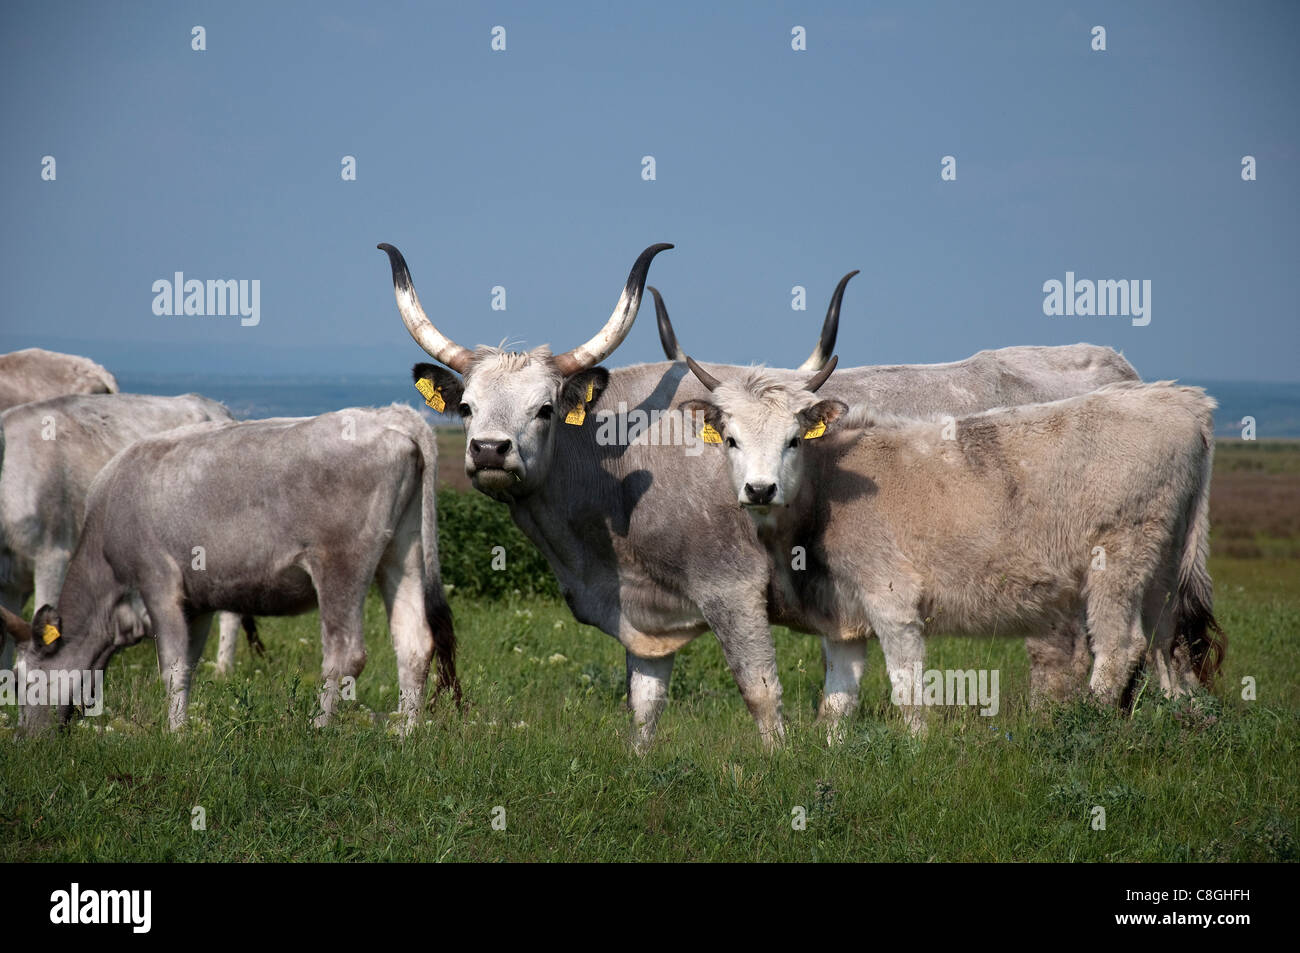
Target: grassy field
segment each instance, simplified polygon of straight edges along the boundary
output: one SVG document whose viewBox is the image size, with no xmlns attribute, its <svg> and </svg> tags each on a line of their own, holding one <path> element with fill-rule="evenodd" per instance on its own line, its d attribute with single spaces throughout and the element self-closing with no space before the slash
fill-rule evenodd
<svg viewBox="0 0 1300 953">
<path fill-rule="evenodd" d="M 611 638 L 576 623 L 562 602 L 533 598 L 473 599 L 453 594 L 468 710 L 459 714 L 444 700 L 418 731 L 403 739 L 389 729 L 386 713 L 396 707 L 395 665 L 379 600 L 367 603 L 368 663 L 354 704 L 326 730 L 310 729 L 321 655 L 316 617 L 263 620 L 264 660 L 241 650 L 236 674 L 219 681 L 208 663 L 195 681 L 191 726 L 178 736 L 166 733 L 164 697 L 149 644 L 119 654 L 107 673 L 108 711 L 60 735 L 13 739 L 14 712 L 0 710 L 0 860 L 951 860 L 1228 861 L 1297 859 L 1300 740 L 1300 588 L 1295 511 L 1270 514 L 1235 493 L 1295 502 L 1300 458 L 1296 445 L 1221 445 L 1215 476 L 1215 546 L 1230 528 L 1244 551 L 1212 559 L 1218 615 L 1231 641 L 1218 692 L 1172 702 L 1144 693 L 1130 718 L 1082 702 L 1037 713 L 1026 709 L 1027 661 L 1020 640 L 936 639 L 926 663 L 931 667 L 1000 669 L 1002 710 L 992 719 L 967 709 L 938 712 L 925 739 L 908 736 L 890 706 L 879 648 L 872 645 L 861 711 L 841 745 L 830 746 L 814 719 L 821 678 L 817 640 L 777 630 L 789 734 L 784 750 L 765 755 L 713 638 L 700 638 L 680 654 L 657 744 L 644 758 L 630 753 L 621 650 Z M 1241 697 L 1245 677 L 1255 679 L 1256 701 Z M 192 829 L 195 807 L 204 808 L 206 830 Z M 1105 830 L 1092 829 L 1096 806 L 1105 808 Z"/>
</svg>

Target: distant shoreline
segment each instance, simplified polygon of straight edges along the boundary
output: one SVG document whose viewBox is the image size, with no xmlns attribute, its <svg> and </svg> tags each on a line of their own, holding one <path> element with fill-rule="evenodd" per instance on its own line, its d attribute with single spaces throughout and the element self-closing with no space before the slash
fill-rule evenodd
<svg viewBox="0 0 1300 953">
<path fill-rule="evenodd" d="M 117 374 L 122 391 L 163 395 L 196 392 L 224 403 L 237 417 L 309 416 L 352 406 L 383 406 L 397 401 L 428 411 L 404 374 L 312 375 L 151 374 L 126 373 Z M 1300 382 L 1203 381 L 1187 379 L 1179 382 L 1204 387 L 1221 405 L 1215 416 L 1215 435 L 1222 438 L 1242 437 L 1242 418 L 1254 417 L 1256 440 L 1300 438 Z M 426 413 L 433 425 L 456 425 L 455 418 L 431 413 Z"/>
</svg>

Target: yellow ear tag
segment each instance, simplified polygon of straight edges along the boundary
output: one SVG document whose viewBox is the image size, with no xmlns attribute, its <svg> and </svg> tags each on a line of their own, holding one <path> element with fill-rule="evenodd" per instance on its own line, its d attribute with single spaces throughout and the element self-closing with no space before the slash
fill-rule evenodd
<svg viewBox="0 0 1300 953">
<path fill-rule="evenodd" d="M 711 425 L 706 423 L 700 432 L 699 436 L 702 441 L 706 443 L 719 444 L 723 443 L 721 434 Z"/>
<path fill-rule="evenodd" d="M 61 636 L 60 631 L 53 624 L 45 624 L 42 635 L 44 645 L 48 645 L 58 640 Z"/>
<path fill-rule="evenodd" d="M 439 413 L 443 412 L 445 408 L 445 401 L 439 388 L 434 385 L 431 379 L 425 378 L 416 381 L 416 388 L 425 398 L 426 404 Z"/>
<path fill-rule="evenodd" d="M 824 421 L 819 421 L 816 425 L 805 432 L 802 439 L 814 439 L 823 435 L 826 430 L 826 425 Z"/>
<path fill-rule="evenodd" d="M 585 404 L 592 401 L 594 394 L 594 381 L 589 381 L 584 403 L 576 407 L 567 414 L 565 420 L 565 424 L 576 425 L 581 425 L 585 420 Z"/>
</svg>

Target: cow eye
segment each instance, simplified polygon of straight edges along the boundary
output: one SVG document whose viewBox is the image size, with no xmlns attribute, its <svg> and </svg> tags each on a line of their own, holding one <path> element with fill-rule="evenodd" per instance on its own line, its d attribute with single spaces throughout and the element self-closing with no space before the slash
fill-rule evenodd
<svg viewBox="0 0 1300 953">
<path fill-rule="evenodd" d="M 551 419 L 553 415 L 553 407 L 549 402 L 540 407 L 536 415 L 538 419 L 545 420 Z"/>
<path fill-rule="evenodd" d="M 458 405 L 458 413 L 463 417 L 469 417 L 471 414 L 471 408 L 467 403 L 463 402 Z"/>
<path fill-rule="evenodd" d="M 728 448 L 736 449 L 737 445 L 735 439 L 729 436 L 725 438 L 725 443 Z"/>
<path fill-rule="evenodd" d="M 788 447 L 793 449 L 797 447 L 799 443 L 799 437 L 793 437 L 789 442 Z"/>
</svg>

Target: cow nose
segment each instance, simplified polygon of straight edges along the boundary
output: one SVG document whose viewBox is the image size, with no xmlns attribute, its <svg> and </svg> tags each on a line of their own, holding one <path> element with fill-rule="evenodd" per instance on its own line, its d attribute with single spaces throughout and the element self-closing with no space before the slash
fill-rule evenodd
<svg viewBox="0 0 1300 953">
<path fill-rule="evenodd" d="M 504 467 L 506 455 L 511 451 L 512 443 L 510 439 L 496 440 L 487 440 L 471 439 L 470 444 L 470 456 L 475 465 L 479 467 Z"/>
<path fill-rule="evenodd" d="M 760 484 L 746 483 L 744 488 L 746 497 L 749 502 L 760 505 L 769 504 L 775 496 L 777 487 L 775 483 Z"/>
</svg>

